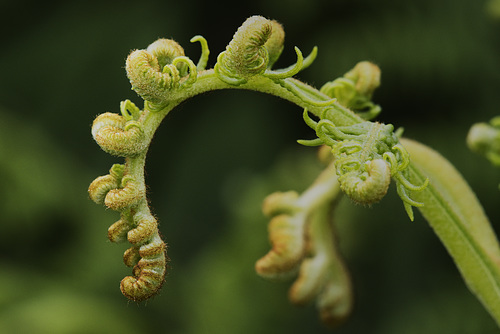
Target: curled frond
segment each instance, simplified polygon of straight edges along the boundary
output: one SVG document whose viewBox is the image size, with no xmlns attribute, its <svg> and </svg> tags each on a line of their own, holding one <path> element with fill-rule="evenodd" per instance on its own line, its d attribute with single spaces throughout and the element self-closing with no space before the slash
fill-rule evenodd
<svg viewBox="0 0 500 334">
<path fill-rule="evenodd" d="M 382 159 L 377 159 L 367 162 L 365 165 L 344 174 L 339 177 L 340 188 L 355 202 L 363 204 L 371 204 L 379 201 L 386 195 L 391 179 L 391 175 L 389 165 Z M 339 160 L 336 164 L 340 165 L 346 161 Z"/>
<path fill-rule="evenodd" d="M 318 124 L 316 128 L 316 132 L 318 136 L 322 141 L 325 144 L 332 147 L 336 145 L 339 140 L 343 140 L 344 138 L 337 135 L 342 132 L 339 132 L 336 126 L 329 120 L 327 120 L 323 119 L 318 122 Z M 337 139 L 332 139 L 335 138 Z"/>
<path fill-rule="evenodd" d="M 374 104 L 371 100 L 374 91 L 380 84 L 380 69 L 372 63 L 366 62 L 360 62 L 351 70 L 342 77 L 326 83 L 321 89 L 321 92 L 331 97 L 337 98 L 339 103 L 344 106 L 351 109 L 364 119 L 368 120 L 377 116 L 381 110 L 380 106 Z"/>
<path fill-rule="evenodd" d="M 129 252 L 125 254 L 124 258 L 127 265 L 134 265 L 133 272 L 133 276 L 128 276 L 123 279 L 120 286 L 122 293 L 131 300 L 139 302 L 150 298 L 158 292 L 163 283 L 166 272 L 167 259 L 166 252 L 166 246 L 159 236 L 157 232 L 148 240 L 148 242 L 140 247 L 136 246 L 132 247 Z"/>
<path fill-rule="evenodd" d="M 415 191 L 421 191 L 425 189 L 428 185 L 429 184 L 429 180 L 427 177 L 421 185 L 416 185 L 410 182 L 403 173 L 399 172 L 401 173 L 396 173 L 395 177 L 396 181 L 402 185 L 406 190 Z"/>
<path fill-rule="evenodd" d="M 202 50 L 202 52 L 199 60 L 196 67 L 199 71 L 205 70 L 208 60 L 210 52 L 207 40 L 202 36 L 198 35 L 191 38 L 190 42 L 192 43 L 196 42 L 200 42 Z"/>
<path fill-rule="evenodd" d="M 237 74 L 242 77 L 247 77 L 264 72 L 267 67 L 269 60 L 269 53 L 265 46 L 264 46 L 270 37 L 272 32 L 272 25 L 270 21 L 260 16 L 254 16 L 249 18 L 242 24 L 234 35 L 232 40 L 229 44 L 226 49 L 224 61 L 224 66 L 230 71 Z"/>
<path fill-rule="evenodd" d="M 179 88 L 180 84 L 181 75 L 177 67 L 173 64 L 166 64 L 162 69 L 162 74 L 164 74 L 168 76 L 169 79 L 170 77 L 171 82 L 169 87 L 167 88 L 170 89 Z"/>
<path fill-rule="evenodd" d="M 105 113 L 98 116 L 95 120 L 92 127 L 92 133 L 95 140 L 103 150 L 113 155 L 126 157 L 135 155 L 143 151 L 147 148 L 148 143 L 145 138 L 141 123 L 134 120 L 127 121 L 125 117 L 115 114 L 109 113 Z M 122 109 L 127 108 L 122 103 Z"/>
<path fill-rule="evenodd" d="M 310 66 L 314 61 L 317 55 L 318 48 L 314 47 L 310 54 L 304 59 L 302 53 L 299 48 L 295 47 L 295 51 L 297 55 L 297 62 L 294 64 L 286 68 L 277 70 L 269 70 L 271 69 L 266 70 L 265 75 L 267 77 L 274 80 L 290 78 L 291 77 Z"/>
<path fill-rule="evenodd" d="M 366 125 L 369 125 L 369 123 L 358 123 L 354 125 L 346 127 L 341 127 L 337 126 L 331 121 L 327 119 L 321 119 L 318 123 L 316 130 L 317 134 L 326 140 L 335 138 L 334 143 L 342 140 L 345 141 L 351 140 L 355 140 L 367 132 Z M 346 141 L 346 145 L 342 147 L 343 150 L 348 149 L 348 145 L 356 145 L 352 142 L 348 143 Z"/>
<path fill-rule="evenodd" d="M 292 303 L 299 305 L 303 305 L 310 302 L 315 298 L 323 320 L 329 324 L 334 324 L 346 318 L 352 307 L 352 292 L 349 276 L 335 244 L 336 240 L 332 223 L 332 211 L 337 201 L 340 190 L 334 164 L 330 162 L 327 167 L 307 190 L 300 195 L 294 191 L 274 193 L 265 199 L 263 207 L 266 214 L 273 216 L 269 226 L 270 237 L 273 248 L 269 253 L 257 262 L 256 266 L 259 274 L 266 278 L 287 278 L 292 274 L 298 273 L 298 277 L 289 290 L 289 298 Z M 262 263 L 266 264 L 265 271 L 262 270 Z M 329 147 L 323 151 L 330 151 Z"/>
<path fill-rule="evenodd" d="M 147 47 L 146 51 L 152 54 L 157 60 L 160 68 L 173 63 L 174 59 L 178 57 L 185 56 L 183 48 L 175 41 L 171 39 L 158 39 Z M 185 64 L 180 64 L 179 69 L 181 76 L 185 76 Z"/>
<path fill-rule="evenodd" d="M 428 179 L 421 185 L 415 185 L 408 181 L 407 177 L 410 160 L 408 153 L 401 145 L 392 125 L 366 121 L 347 126 L 336 126 L 329 116 L 328 107 L 321 113 L 319 121 L 312 120 L 306 109 L 303 114 L 304 120 L 308 126 L 314 129 L 318 138 L 311 141 L 299 141 L 307 145 L 326 145 L 331 147 L 341 188 L 351 199 L 358 203 L 367 204 L 375 203 L 383 198 L 387 191 L 391 178 L 396 181 L 398 194 L 403 201 L 406 210 L 411 220 L 413 220 L 412 206 L 420 206 L 421 203 L 412 200 L 409 194 L 410 191 L 422 191 L 428 185 Z"/>
<path fill-rule="evenodd" d="M 88 191 L 90 199 L 97 204 L 104 204 L 104 199 L 107 193 L 111 190 L 118 188 L 120 184 L 120 180 L 114 178 L 108 174 L 109 175 L 100 176 L 93 181 L 90 185 Z"/>
<path fill-rule="evenodd" d="M 264 45 L 268 52 L 269 59 L 268 61 L 267 68 L 271 68 L 273 65 L 279 58 L 283 50 L 284 46 L 285 33 L 282 25 L 278 22 L 274 20 L 269 20 L 272 28 L 272 32 L 270 36 Z"/>
<path fill-rule="evenodd" d="M 133 177 L 127 175 L 123 177 L 121 184 L 121 188 L 115 189 L 108 192 L 105 198 L 104 204 L 109 208 L 115 210 L 119 211 L 131 206 L 137 203 L 144 195 L 144 191 L 141 191 L 141 188 L 139 184 Z"/>
<path fill-rule="evenodd" d="M 136 121 L 140 118 L 141 111 L 134 103 L 127 99 L 127 100 L 122 101 L 120 104 L 120 110 L 122 115 L 126 121 L 128 121 L 132 120 Z"/>
<path fill-rule="evenodd" d="M 356 64 L 355 67 L 344 75 L 345 78 L 351 80 L 355 83 L 355 88 L 357 92 L 361 95 L 371 98 L 374 90 L 380 86 L 380 81 L 381 73 L 380 68 L 376 65 L 367 61 L 363 61 Z"/>
<path fill-rule="evenodd" d="M 304 228 L 307 218 L 303 215 L 296 215 L 292 216 L 284 214 L 273 217 L 268 226 L 269 238 L 273 248 L 263 257 L 256 262 L 255 269 L 260 276 L 272 279 L 277 279 L 294 274 L 297 270 L 304 253 Z"/>
<path fill-rule="evenodd" d="M 304 68 L 310 65 L 314 59 L 317 53 L 317 48 L 314 48 L 312 53 L 305 61 L 301 51 L 296 46 L 297 63 L 283 70 L 271 70 L 272 65 L 276 62 L 282 52 L 284 44 L 284 31 L 282 26 L 278 22 L 268 20 L 260 16 L 253 16 L 246 20 L 238 30 L 224 52 L 219 55 L 214 69 L 219 78 L 228 84 L 233 85 L 240 85 L 246 83 L 249 78 L 258 74 L 263 74 L 267 77 L 273 80 L 281 80 L 292 77 Z M 291 90 L 299 91 L 294 87 L 290 87 Z M 313 100 L 309 96 L 304 97 Z"/>
<path fill-rule="evenodd" d="M 312 213 L 308 227 L 307 247 L 308 252 L 300 267 L 299 275 L 289 291 L 289 297 L 292 303 L 299 305 L 304 305 L 316 298 L 316 304 L 319 310 L 322 321 L 330 327 L 334 327 L 346 319 L 353 307 L 352 285 L 346 267 L 342 260 L 337 245 L 331 218 L 332 203 L 326 201 Z"/>
<path fill-rule="evenodd" d="M 405 148 L 400 144 L 397 144 L 392 147 L 392 151 L 383 153 L 383 157 L 390 165 L 392 176 L 396 183 L 397 192 L 404 204 L 407 214 L 412 222 L 414 218 L 412 207 L 422 207 L 423 203 L 415 201 L 410 197 L 409 192 L 414 191 L 421 192 L 428 186 L 429 182 L 428 178 L 420 185 L 416 185 L 410 182 L 408 178 L 410 159 L 409 155 Z"/>
<path fill-rule="evenodd" d="M 136 227 L 128 232 L 128 241 L 132 244 L 136 245 L 140 245 L 149 241 L 154 235 L 158 231 L 157 222 L 155 218 L 150 215 L 135 215 L 134 219 Z"/>
<path fill-rule="evenodd" d="M 266 197 L 264 201 L 262 206 L 262 210 L 265 216 L 270 217 L 285 213 L 290 214 L 296 212 L 298 209 L 296 202 L 299 196 L 296 191 L 289 191 L 287 192 L 276 192 Z"/>
<path fill-rule="evenodd" d="M 265 45 L 272 33 L 273 25 L 270 21 L 260 16 L 252 16 L 245 21 L 238 29 L 224 52 L 219 55 L 216 65 L 214 69 L 220 79 L 231 85 L 240 84 L 246 82 L 249 77 L 262 73 L 267 69 L 269 62 L 269 53 Z"/>
<path fill-rule="evenodd" d="M 353 300 L 351 288 L 351 284 L 348 278 L 341 277 L 340 281 L 336 273 L 332 273 L 331 277 L 318 297 L 316 303 L 320 313 L 320 317 L 323 323 L 330 327 L 337 327 L 345 321 L 351 312 L 353 307 Z"/>
<path fill-rule="evenodd" d="M 330 82 L 325 83 L 322 87 L 320 91 L 325 94 L 331 97 L 336 97 L 343 106 L 349 107 L 350 102 L 355 98 L 356 94 L 355 85 L 352 80 L 341 77 Z"/>
<path fill-rule="evenodd" d="M 157 233 L 147 242 L 139 247 L 139 253 L 142 258 L 152 258 L 156 256 L 158 256 L 164 253 L 166 248 L 166 245 L 162 242 L 158 242 L 162 240 L 157 236 L 159 234 Z"/>
<path fill-rule="evenodd" d="M 132 223 L 131 218 L 127 216 L 122 214 L 121 219 L 116 222 L 109 227 L 108 232 L 108 238 L 111 242 L 118 243 L 123 242 L 127 240 L 127 234 L 130 230 L 132 227 Z"/>
<path fill-rule="evenodd" d="M 124 296 L 134 301 L 138 302 L 146 300 L 158 293 L 163 283 L 165 275 L 164 267 L 167 262 L 161 259 L 155 260 L 147 260 L 141 259 L 135 267 L 134 266 L 136 275 L 126 277 L 121 281 L 120 288 Z M 162 271 L 158 269 L 162 267 Z"/>
<path fill-rule="evenodd" d="M 95 179 L 90 185 L 88 190 L 89 196 L 95 203 L 100 204 L 104 204 L 105 198 L 109 191 L 119 188 L 121 184 L 121 181 L 123 176 L 124 166 L 119 164 L 114 164 L 111 168 L 108 175 L 101 176 Z"/>
<path fill-rule="evenodd" d="M 217 58 L 217 62 L 214 68 L 214 71 L 218 78 L 224 82 L 229 85 L 236 86 L 238 86 L 246 83 L 248 81 L 244 78 L 240 77 L 239 76 L 235 74 L 230 72 L 227 68 L 222 65 L 224 63 L 225 57 L 225 52 L 221 52 Z"/>
<path fill-rule="evenodd" d="M 122 219 L 111 227 L 110 230 L 117 230 L 112 235 L 118 234 L 122 237 L 126 237 L 133 246 L 125 251 L 123 258 L 126 265 L 133 268 L 133 276 L 128 276 L 123 279 L 120 286 L 123 294 L 128 298 L 135 301 L 141 301 L 149 298 L 158 292 L 163 282 L 166 271 L 167 258 L 166 253 L 166 246 L 159 236 L 158 225 L 156 219 L 149 214 L 139 213 L 132 215 L 122 215 Z"/>
<path fill-rule="evenodd" d="M 281 79 L 285 79 L 293 76 L 299 72 L 302 68 L 304 59 L 302 53 L 298 47 L 295 47 L 295 51 L 297 55 L 297 60 L 296 64 L 285 70 L 280 70 L 276 71 L 266 70 L 266 71 L 264 75 L 269 78 L 275 80 Z"/>
<path fill-rule="evenodd" d="M 154 103 L 161 103 L 164 92 L 172 88 L 174 83 L 172 77 L 167 73 L 163 73 L 163 67 L 160 66 L 157 58 L 149 52 L 145 50 L 135 50 L 127 57 L 126 66 L 127 74 L 133 89 L 143 98 Z"/>
<path fill-rule="evenodd" d="M 307 258 L 303 260 L 300 269 L 297 280 L 293 284 L 289 292 L 289 298 L 291 302 L 297 305 L 305 305 L 314 299 L 323 288 L 323 281 L 325 274 L 325 262 L 327 265 L 327 260 L 326 256 L 319 256 L 314 258 Z"/>
<path fill-rule="evenodd" d="M 186 80 L 180 83 L 180 86 L 186 86 L 188 87 L 195 83 L 197 79 L 197 68 L 193 61 L 187 57 L 183 56 L 182 56 L 175 58 L 172 63 L 173 66 L 181 66 L 179 65 L 183 63 L 188 66 L 186 67 L 189 69 L 188 74 L 188 76 Z"/>
<path fill-rule="evenodd" d="M 264 200 L 263 211 L 272 218 L 268 226 L 269 236 L 272 248 L 265 256 L 258 260 L 255 267 L 258 274 L 263 277 L 273 279 L 287 278 L 296 273 L 308 249 L 307 244 L 307 227 L 313 214 L 321 203 L 325 203 L 334 200 L 340 192 L 334 166 L 330 164 L 318 177 L 316 181 L 300 196 L 295 191 L 283 192 L 278 192 L 270 195 Z"/>
<path fill-rule="evenodd" d="M 317 56 L 318 52 L 318 48 L 316 45 L 312 50 L 310 54 L 303 60 L 303 62 L 301 70 L 303 70 L 309 67 L 313 63 Z"/>
<path fill-rule="evenodd" d="M 94 139 L 96 139 L 96 137 L 103 127 L 110 127 L 114 128 L 123 129 L 127 121 L 124 117 L 118 114 L 114 113 L 107 112 L 97 116 L 93 123 L 91 131 Z"/>
<path fill-rule="evenodd" d="M 314 121 L 309 115 L 309 113 L 307 109 L 304 109 L 303 114 L 303 119 L 306 124 L 307 125 L 312 129 L 316 131 L 318 124 L 318 122 Z"/>
<path fill-rule="evenodd" d="M 165 105 L 165 95 L 168 91 L 178 87 L 180 79 L 189 74 L 187 82 L 192 83 L 196 76 L 196 71 L 192 70 L 191 61 L 185 61 L 184 51 L 178 43 L 169 39 L 160 39 L 148 46 L 147 50 L 136 50 L 131 52 L 127 59 L 126 64 L 127 75 L 135 91 L 146 100 L 158 105 Z M 181 58 L 183 60 L 176 60 L 177 58 Z"/>
<path fill-rule="evenodd" d="M 140 262 L 141 257 L 139 253 L 139 247 L 135 246 L 129 248 L 124 252 L 123 257 L 124 264 L 128 267 L 133 267 L 138 264 L 139 260 Z"/>
<path fill-rule="evenodd" d="M 376 124 L 380 125 L 380 123 L 363 122 L 354 124 L 349 126 L 336 126 L 332 120 L 323 117 L 331 110 L 329 108 L 325 108 L 321 118 L 318 122 L 314 121 L 309 115 L 306 108 L 304 111 L 303 118 L 306 124 L 316 132 L 316 134 L 323 144 L 333 147 L 337 145 L 340 141 L 345 141 L 350 140 L 352 145 L 356 141 L 361 142 L 367 138 L 369 133 Z M 382 125 L 383 130 L 378 130 L 379 126 L 374 127 L 378 129 L 374 132 L 389 132 L 393 129 L 391 125 Z M 343 147 L 344 150 L 350 144 L 345 143 Z M 384 140 L 383 135 L 380 135 L 381 139 Z"/>
</svg>

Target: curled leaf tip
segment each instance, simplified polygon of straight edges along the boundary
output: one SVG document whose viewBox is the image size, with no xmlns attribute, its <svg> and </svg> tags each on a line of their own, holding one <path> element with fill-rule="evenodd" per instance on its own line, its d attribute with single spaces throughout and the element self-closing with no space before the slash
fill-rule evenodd
<svg viewBox="0 0 500 334">
<path fill-rule="evenodd" d="M 123 165 L 115 164 L 110 170 L 108 175 L 101 176 L 95 179 L 90 185 L 88 190 L 89 196 L 91 200 L 98 204 L 104 204 L 105 199 L 107 194 L 112 190 L 119 188 L 120 186 L 123 175 Z"/>
<path fill-rule="evenodd" d="M 92 134 L 95 140 L 103 150 L 113 155 L 126 157 L 135 155 L 145 150 L 148 144 L 143 132 L 142 125 L 133 119 L 138 113 L 138 109 L 130 104 L 126 103 L 122 105 L 122 112 L 126 113 L 131 112 L 130 116 L 125 117 L 114 113 L 105 113 L 100 115 L 94 120 L 92 128 Z"/>
<path fill-rule="evenodd" d="M 376 88 L 380 86 L 380 81 L 381 73 L 380 68 L 376 65 L 367 61 L 363 61 L 356 64 L 354 68 L 345 74 L 344 77 L 351 80 L 355 83 L 355 88 L 358 93 L 367 97 L 371 97 Z"/>
<path fill-rule="evenodd" d="M 269 62 L 269 53 L 265 45 L 272 33 L 273 25 L 271 21 L 259 16 L 252 16 L 245 21 L 238 29 L 224 52 L 219 55 L 216 65 L 214 69 L 220 79 L 229 84 L 236 85 L 246 82 L 248 78 L 264 72 L 268 66 Z"/>
<path fill-rule="evenodd" d="M 376 105 L 371 101 L 373 93 L 380 84 L 380 70 L 378 66 L 370 62 L 364 61 L 356 64 L 354 68 L 349 71 L 342 77 L 326 83 L 321 89 L 321 92 L 331 97 L 336 97 L 341 105 L 351 109 L 364 119 L 369 120 L 375 118 L 381 111 L 380 106 Z"/>
<path fill-rule="evenodd" d="M 162 38 L 157 40 L 148 46 L 146 50 L 154 56 L 157 60 L 160 68 L 162 68 L 166 65 L 171 64 L 176 57 L 185 56 L 184 49 L 175 41 L 171 39 L 166 39 Z"/>
<path fill-rule="evenodd" d="M 341 189 L 355 202 L 368 205 L 380 201 L 387 192 L 391 179 L 395 180 L 398 194 L 402 200 L 409 217 L 413 219 L 412 207 L 422 205 L 410 197 L 410 191 L 421 191 L 427 187 L 428 180 L 421 185 L 416 185 L 408 181 L 410 157 L 408 153 L 400 143 L 392 125 L 366 121 L 347 126 L 336 126 L 326 111 L 322 113 L 319 121 L 313 121 L 305 109 L 303 116 L 307 125 L 316 131 L 318 139 L 308 142 L 301 141 L 301 143 L 312 145 L 324 144 L 330 147 L 332 151 Z"/>
<path fill-rule="evenodd" d="M 272 19 L 270 22 L 272 30 L 272 33 L 264 45 L 268 52 L 269 59 L 266 67 L 271 68 L 276 61 L 277 61 L 281 54 L 283 50 L 284 46 L 285 33 L 282 25 L 278 22 Z"/>
<path fill-rule="evenodd" d="M 168 259 L 166 255 L 166 245 L 159 236 L 157 220 L 149 214 L 136 214 L 133 218 L 133 224 L 135 227 L 129 230 L 127 236 L 129 242 L 134 246 L 128 249 L 124 254 L 124 261 L 126 265 L 133 268 L 133 276 L 128 276 L 123 279 L 120 286 L 122 293 L 131 300 L 139 302 L 148 299 L 157 294 L 163 284 L 166 271 L 166 267 Z"/>
<path fill-rule="evenodd" d="M 205 70 L 205 67 L 206 68 L 210 52 L 207 40 L 202 36 L 198 35 L 193 37 L 190 41 L 192 43 L 196 42 L 200 42 L 202 50 L 202 52 L 200 58 L 196 67 L 198 71 Z"/>
<path fill-rule="evenodd" d="M 141 200 L 144 195 L 144 191 L 140 187 L 139 183 L 132 177 L 127 175 L 122 178 L 121 187 L 116 189 L 110 190 L 107 194 L 105 198 L 104 203 L 107 207 L 113 210 L 120 211 L 124 209 L 133 205 Z"/>
<path fill-rule="evenodd" d="M 285 79 L 293 76 L 299 72 L 303 67 L 303 58 L 302 53 L 298 47 L 295 47 L 295 51 L 297 55 L 297 60 L 296 64 L 287 69 L 278 71 L 272 71 L 268 70 L 265 72 L 265 76 L 271 79 Z"/>
<path fill-rule="evenodd" d="M 351 199 L 357 203 L 364 204 L 370 204 L 378 202 L 386 195 L 391 179 L 390 169 L 387 163 L 381 159 L 376 159 L 365 163 L 365 166 L 358 169 L 354 169 L 340 176 L 339 180 L 341 188 Z"/>
<path fill-rule="evenodd" d="M 181 79 L 189 74 L 188 83 L 192 83 L 196 78 L 196 67 L 189 58 L 185 57 L 183 48 L 176 42 L 170 39 L 159 39 L 153 43 L 145 50 L 135 50 L 131 52 L 126 61 L 126 67 L 127 75 L 132 85 L 132 89 L 136 91 L 142 98 L 157 105 L 164 105 L 167 99 L 169 91 L 178 88 L 182 84 Z"/>
</svg>

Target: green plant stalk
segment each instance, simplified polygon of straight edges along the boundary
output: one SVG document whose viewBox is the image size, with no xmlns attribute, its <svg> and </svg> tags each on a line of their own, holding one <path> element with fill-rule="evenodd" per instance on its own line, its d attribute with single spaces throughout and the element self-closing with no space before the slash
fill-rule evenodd
<svg viewBox="0 0 500 334">
<path fill-rule="evenodd" d="M 353 112 L 336 102 L 328 106 L 317 106 L 301 99 L 282 86 L 271 79 L 261 76 L 257 76 L 249 79 L 247 83 L 237 86 L 228 84 L 218 78 L 213 69 L 200 71 L 196 81 L 191 87 L 178 91 L 172 91 L 166 92 L 165 100 L 169 101 L 167 105 L 159 110 L 157 107 L 145 104 L 143 113 L 138 121 L 143 122 L 145 131 L 146 140 L 149 142 L 153 139 L 154 134 L 168 113 L 181 103 L 197 95 L 216 90 L 231 89 L 240 89 L 255 91 L 276 96 L 289 101 L 305 109 L 318 116 L 322 114 L 325 110 L 333 106 L 335 111 L 329 111 L 328 113 L 338 126 L 345 126 L 363 122 L 364 120 Z M 128 174 L 133 176 L 144 183 L 144 168 L 147 150 L 132 158 L 126 158 L 126 165 L 128 169 Z M 305 84 L 301 83 L 300 88 L 304 93 L 312 96 L 320 101 L 328 101 L 332 98 Z M 301 81 L 290 78 L 286 80 L 292 80 L 296 83 Z"/>
<path fill-rule="evenodd" d="M 430 180 L 429 186 L 423 191 L 414 194 L 415 199 L 425 204 L 419 209 L 436 233 L 452 257 L 470 290 L 475 294 L 496 321 L 500 326 L 500 249 L 498 241 L 488 219 L 475 195 L 458 171 L 440 154 L 424 145 L 411 140 L 402 138 L 401 142 L 411 155 L 410 175 L 413 181 L 423 181 L 427 176 Z"/>
<path fill-rule="evenodd" d="M 218 78 L 213 69 L 199 72 L 196 82 L 191 86 L 182 90 L 165 92 L 165 100 L 168 101 L 168 105 L 159 111 L 152 111 L 145 107 L 145 112 L 143 117 L 146 117 L 144 125 L 144 129 L 156 129 L 167 114 L 179 104 L 193 97 L 210 91 L 227 89 L 250 90 L 272 95 L 279 97 L 306 109 L 312 113 L 319 117 L 325 109 L 334 107 L 335 112 L 331 112 L 333 118 L 337 126 L 347 126 L 365 121 L 353 112 L 336 102 L 328 106 L 318 106 L 303 100 L 273 80 L 262 76 L 256 76 L 249 79 L 247 83 L 236 86 L 228 84 Z M 332 99 L 330 97 L 320 92 L 314 88 L 302 83 L 295 79 L 290 78 L 286 79 L 300 84 L 300 89 L 306 94 L 310 95 L 315 99 L 319 101 L 327 101 Z M 154 132 L 155 131 L 151 131 L 151 136 Z"/>
<path fill-rule="evenodd" d="M 152 140 L 154 134 L 168 113 L 181 103 L 197 95 L 216 90 L 231 89 L 240 89 L 255 91 L 276 96 L 289 101 L 309 111 L 319 117 L 327 108 L 334 107 L 334 111 L 328 111 L 329 116 L 333 119 L 338 126 L 347 126 L 365 121 L 353 112 L 336 102 L 334 102 L 327 107 L 311 104 L 301 99 L 282 86 L 271 79 L 261 76 L 257 76 L 249 79 L 247 83 L 237 86 L 228 84 L 218 78 L 213 69 L 209 69 L 198 73 L 197 81 L 190 87 L 179 91 L 171 91 L 167 92 L 168 96 L 164 98 L 170 102 L 158 111 L 157 107 L 146 104 L 144 107 L 144 112 L 139 120 L 144 124 L 145 133 L 148 143 Z M 138 180 L 144 181 L 144 171 L 145 159 L 147 154 L 147 150 L 132 158 L 126 158 L 128 170 L 128 174 L 133 176 Z M 312 95 L 316 99 L 323 101 L 331 100 L 330 97 L 305 84 L 301 83 L 300 88 L 306 94 Z M 289 78 L 296 83 L 301 81 Z"/>
</svg>

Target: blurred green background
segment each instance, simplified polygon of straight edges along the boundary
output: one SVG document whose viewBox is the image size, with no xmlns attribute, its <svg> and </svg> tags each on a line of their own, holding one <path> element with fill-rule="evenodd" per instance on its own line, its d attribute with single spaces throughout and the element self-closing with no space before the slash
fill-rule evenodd
<svg viewBox="0 0 500 334">
<path fill-rule="evenodd" d="M 210 42 L 210 68 L 239 25 L 250 15 L 258 14 L 281 21 L 287 34 L 285 51 L 277 66 L 285 67 L 294 62 L 296 44 L 307 54 L 316 44 L 320 53 L 315 63 L 298 77 L 318 87 L 348 71 L 358 61 L 371 60 L 382 68 L 382 84 L 373 99 L 384 108 L 379 120 L 405 128 L 405 134 L 437 149 L 460 169 L 479 197 L 498 232 L 500 172 L 467 150 L 464 139 L 471 124 L 500 114 L 500 21 L 487 13 L 487 2 L 476 0 L 375 0 L 290 0 L 216 3 L 205 1 L 38 1 L 0 1 L 1 50 L 0 57 L 0 333 L 172 333 L 176 334 L 231 333 L 330 333 L 319 321 L 314 304 L 301 308 L 290 305 L 286 294 L 290 283 L 270 283 L 256 276 L 253 263 L 268 251 L 267 222 L 260 210 L 261 201 L 269 192 L 305 188 L 319 171 L 314 150 L 297 145 L 295 139 L 314 137 L 302 120 L 301 109 L 275 98 L 251 92 L 221 91 L 191 99 L 166 117 L 151 146 L 147 168 L 148 195 L 169 249 L 171 261 L 167 281 L 158 297 L 141 304 L 126 301 L 119 291 L 119 281 L 131 271 L 122 264 L 122 253 L 128 246 L 109 243 L 106 230 L 119 216 L 89 201 L 86 188 L 95 177 L 106 174 L 112 164 L 123 161 L 101 151 L 89 133 L 94 116 L 104 112 L 118 112 L 120 100 L 129 99 L 142 106 L 141 99 L 131 90 L 123 68 L 129 50 L 145 47 L 159 37 L 173 38 L 185 47 L 186 54 L 196 61 L 200 53 L 199 44 L 189 44 L 189 38 L 200 33 Z M 385 200 L 369 209 L 356 206 L 347 200 L 341 203 L 336 220 L 342 250 L 353 278 L 356 300 L 353 315 L 336 333 L 498 333 L 498 327 L 465 286 L 449 256 L 419 213 L 411 224 L 393 188 Z"/>
</svg>

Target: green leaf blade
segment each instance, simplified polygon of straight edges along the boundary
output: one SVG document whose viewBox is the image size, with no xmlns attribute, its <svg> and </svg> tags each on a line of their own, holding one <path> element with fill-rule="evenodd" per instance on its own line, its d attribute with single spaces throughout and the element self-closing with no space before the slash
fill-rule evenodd
<svg viewBox="0 0 500 334">
<path fill-rule="evenodd" d="M 424 217 L 429 223 L 446 248 L 456 264 L 469 288 L 477 297 L 500 326 L 500 249 L 498 241 L 488 219 L 475 195 L 458 171 L 440 154 L 424 145 L 407 139 L 401 139 L 401 142 L 411 155 L 410 177 L 414 182 L 429 177 L 430 181 L 428 188 L 421 192 L 414 192 L 415 199 L 425 204 L 419 209 Z"/>
</svg>

